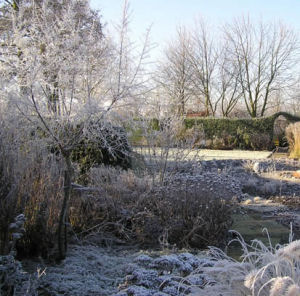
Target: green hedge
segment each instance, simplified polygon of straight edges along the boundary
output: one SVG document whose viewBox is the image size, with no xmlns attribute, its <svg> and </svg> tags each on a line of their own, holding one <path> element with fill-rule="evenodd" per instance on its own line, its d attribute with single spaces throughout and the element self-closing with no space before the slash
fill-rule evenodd
<svg viewBox="0 0 300 296">
<path fill-rule="evenodd" d="M 190 129 L 197 126 L 203 129 L 205 136 L 206 145 L 208 148 L 227 149 L 231 149 L 235 148 L 244 149 L 273 149 L 273 135 L 274 117 L 272 117 L 249 119 L 240 119 L 218 118 L 197 118 L 185 119 L 185 128 Z"/>
<path fill-rule="evenodd" d="M 185 129 L 187 130 L 195 127 L 196 126 L 203 128 L 205 136 L 205 146 L 209 148 L 222 149 L 232 149 L 236 148 L 241 149 L 266 150 L 270 150 L 274 148 L 273 137 L 275 120 L 280 116 L 284 116 L 289 121 L 293 122 L 300 121 L 300 117 L 284 112 L 279 112 L 269 117 L 246 119 L 213 118 L 190 118 L 185 119 Z"/>
<path fill-rule="evenodd" d="M 261 118 L 241 119 L 219 118 L 202 117 L 194 118 L 186 118 L 184 121 L 184 125 L 183 129 L 178 131 L 178 139 L 185 139 L 192 134 L 199 133 L 199 137 L 196 141 L 196 146 L 214 149 L 239 149 L 262 150 L 272 150 L 275 146 L 273 141 L 274 131 L 274 121 L 280 116 L 284 116 L 288 121 L 293 122 L 300 121 L 300 117 L 284 112 L 278 112 L 271 116 Z M 142 128 L 126 126 L 126 130 L 130 133 L 129 141 L 134 145 L 144 145 L 145 141 Z M 148 120 L 148 126 L 152 131 L 163 129 L 158 120 L 154 118 Z M 198 131 L 203 131 L 205 136 L 204 138 Z M 137 122 L 142 119 L 136 119 Z"/>
</svg>

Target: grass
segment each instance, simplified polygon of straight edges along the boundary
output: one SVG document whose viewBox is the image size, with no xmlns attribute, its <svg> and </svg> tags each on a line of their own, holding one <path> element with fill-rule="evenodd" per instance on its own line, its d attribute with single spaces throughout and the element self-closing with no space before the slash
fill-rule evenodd
<svg viewBox="0 0 300 296">
<path fill-rule="evenodd" d="M 249 245 L 239 233 L 235 232 L 236 238 L 233 240 L 239 243 L 243 250 L 242 261 L 237 261 L 223 253 L 221 250 L 212 247 L 210 251 L 213 257 L 216 258 L 216 263 L 212 266 L 202 267 L 199 271 L 199 276 L 205 276 L 208 280 L 206 285 L 203 289 L 199 289 L 197 293 L 192 295 L 203 296 L 251 296 L 291 296 L 300 295 L 299 278 L 300 271 L 299 266 L 300 240 L 292 241 L 292 232 L 290 235 L 288 245 L 278 245 L 274 246 L 266 229 L 263 229 L 267 238 L 267 244 L 264 243 L 260 240 L 254 239 Z"/>
</svg>

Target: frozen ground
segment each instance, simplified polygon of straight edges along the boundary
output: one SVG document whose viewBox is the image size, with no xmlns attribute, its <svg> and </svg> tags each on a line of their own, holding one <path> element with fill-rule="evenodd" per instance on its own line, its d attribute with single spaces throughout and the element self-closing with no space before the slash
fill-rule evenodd
<svg viewBox="0 0 300 296">
<path fill-rule="evenodd" d="M 205 259 L 204 255 L 196 256 L 189 253 L 181 253 L 175 252 L 166 254 L 142 252 L 135 248 L 116 247 L 110 249 L 87 245 L 72 245 L 69 249 L 67 258 L 58 266 L 47 266 L 45 270 L 45 275 L 40 278 L 40 295 L 49 295 L 53 296 L 60 295 L 96 295 L 107 296 L 111 295 L 126 296 L 159 296 L 188 295 L 193 292 L 200 296 L 196 290 L 204 286 L 207 279 L 199 274 L 199 267 L 210 266 L 214 264 L 211 260 Z M 287 179 L 278 180 L 277 173 L 282 172 L 286 176 L 288 172 L 299 170 L 299 162 L 291 160 L 283 160 L 261 159 L 256 167 L 257 171 L 252 168 L 257 160 L 253 158 L 249 160 L 249 156 L 263 157 L 267 152 L 242 152 L 246 154 L 248 160 L 228 160 L 225 155 L 229 155 L 233 151 L 220 151 L 223 160 L 206 160 L 201 163 L 202 169 L 195 176 L 193 170 L 183 171 L 176 177 L 184 178 L 185 182 L 197 182 L 204 188 L 220 191 L 223 197 L 225 192 L 230 196 L 234 195 L 245 200 L 261 194 L 266 198 L 275 197 L 279 195 L 294 199 L 300 195 L 300 184 L 293 179 Z M 217 155 L 216 151 L 210 151 L 212 159 Z M 273 181 L 274 172 L 277 177 Z M 235 157 L 241 159 L 241 154 Z M 43 270 L 45 265 L 40 265 Z"/>
</svg>

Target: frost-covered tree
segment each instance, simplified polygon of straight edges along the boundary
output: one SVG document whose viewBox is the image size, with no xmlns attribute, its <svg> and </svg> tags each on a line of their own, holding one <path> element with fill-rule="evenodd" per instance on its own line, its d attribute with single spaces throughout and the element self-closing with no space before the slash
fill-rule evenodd
<svg viewBox="0 0 300 296">
<path fill-rule="evenodd" d="M 99 140 L 112 154 L 115 148 L 111 146 L 105 135 L 110 132 L 109 114 L 115 105 L 119 102 L 135 96 L 142 87 L 142 80 L 139 75 L 143 63 L 146 50 L 146 43 L 137 63 L 131 64 L 126 43 L 128 23 L 127 19 L 128 5 L 126 1 L 124 11 L 123 20 L 119 28 L 119 37 L 115 39 L 110 36 L 104 36 L 99 14 L 91 9 L 88 1 L 83 0 L 49 1 L 25 0 L 16 2 L 7 2 L 1 6 L 0 22 L 6 24 L 6 28 L 1 31 L 0 65 L 1 69 L 1 110 L 16 120 L 21 120 L 28 126 L 27 130 L 42 136 L 44 144 L 55 148 L 65 160 L 64 195 L 58 229 L 58 241 L 59 257 L 64 259 L 66 248 L 66 238 L 64 229 L 67 222 L 67 212 L 71 189 L 73 170 L 71 159 L 71 153 L 82 139 L 93 138 Z"/>
</svg>

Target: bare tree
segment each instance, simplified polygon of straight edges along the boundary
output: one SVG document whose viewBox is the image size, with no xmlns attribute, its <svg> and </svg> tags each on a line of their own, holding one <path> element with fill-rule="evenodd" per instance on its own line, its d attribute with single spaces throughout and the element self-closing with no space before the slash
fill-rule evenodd
<svg viewBox="0 0 300 296">
<path fill-rule="evenodd" d="M 231 24 L 227 24 L 224 29 L 225 34 L 231 53 L 231 59 L 236 65 L 240 85 L 247 110 L 251 117 L 255 117 L 264 116 L 272 92 L 288 85 L 290 78 L 290 71 L 297 61 L 298 42 L 295 33 L 290 29 L 280 23 L 266 23 L 261 21 L 258 25 L 254 24 L 249 18 L 244 17 L 236 20 Z"/>
<path fill-rule="evenodd" d="M 228 57 L 227 43 L 222 46 L 222 51 L 219 56 L 217 68 L 218 73 L 217 75 L 216 88 L 217 102 L 220 101 L 221 107 L 221 112 L 222 116 L 227 117 L 231 114 L 237 104 L 242 96 L 242 94 L 239 83 L 238 74 L 237 70 L 234 64 Z"/>
<path fill-rule="evenodd" d="M 292 110 L 293 114 L 298 115 L 300 114 L 300 82 L 299 75 L 297 79 L 296 78 L 296 83 L 290 88 L 287 89 L 285 93 L 285 97 L 288 99 L 283 102 L 282 99 L 279 103 L 281 108 L 280 111 L 284 110 L 285 111 Z"/>
<path fill-rule="evenodd" d="M 217 100 L 215 94 L 215 89 L 216 77 L 219 54 L 219 52 L 215 42 L 214 41 L 211 32 L 208 31 L 208 27 L 202 18 L 196 21 L 195 29 L 193 31 L 193 51 L 190 51 L 189 60 L 192 66 L 193 72 L 193 88 L 196 95 L 200 100 L 204 106 L 207 114 L 215 115 L 220 97 Z"/>
<path fill-rule="evenodd" d="M 169 99 L 172 105 L 175 105 L 178 114 L 184 114 L 186 111 L 186 105 L 193 95 L 192 86 L 192 77 L 191 64 L 189 59 L 191 47 L 191 37 L 185 27 L 178 27 L 176 37 L 165 50 L 165 60 L 160 65 L 158 70 L 157 79 L 158 84 L 160 85 Z"/>
</svg>

